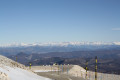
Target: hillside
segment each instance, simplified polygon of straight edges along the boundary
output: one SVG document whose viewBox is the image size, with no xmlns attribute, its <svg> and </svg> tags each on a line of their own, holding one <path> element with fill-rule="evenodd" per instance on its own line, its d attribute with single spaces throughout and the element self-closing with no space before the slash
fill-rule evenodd
<svg viewBox="0 0 120 80">
<path fill-rule="evenodd" d="M 98 71 L 100 72 L 109 73 L 120 74 L 119 69 L 120 71 L 120 66 L 119 68 L 120 64 L 119 62 L 120 60 L 120 50 L 97 50 L 93 51 L 81 51 L 65 52 L 52 52 L 44 54 L 36 54 L 38 53 L 34 54 L 36 53 L 32 54 L 28 54 L 21 52 L 23 53 L 19 53 L 16 55 L 7 56 L 10 58 L 14 60 L 15 60 L 17 55 L 18 58 L 18 62 L 23 63 L 21 64 L 30 65 L 27 63 L 32 62 L 32 65 L 49 65 L 55 63 L 64 64 L 68 64 L 79 65 L 83 67 L 85 67 L 85 63 L 87 59 L 88 63 L 88 65 L 90 70 L 94 71 L 94 57 L 97 56 L 98 56 Z"/>
<path fill-rule="evenodd" d="M 39 76 L 34 73 L 23 65 L 11 60 L 11 59 L 6 58 L 6 57 L 0 55 L 0 72 L 1 76 L 0 74 L 0 80 L 50 80 L 50 79 Z"/>
</svg>

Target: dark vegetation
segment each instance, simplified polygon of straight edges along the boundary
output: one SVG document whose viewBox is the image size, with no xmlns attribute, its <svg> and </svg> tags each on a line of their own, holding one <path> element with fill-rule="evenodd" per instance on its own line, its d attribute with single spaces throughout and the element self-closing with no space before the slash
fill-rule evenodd
<svg viewBox="0 0 120 80">
<path fill-rule="evenodd" d="M 19 52 L 23 52 L 27 54 L 38 53 L 36 54 L 41 54 L 53 52 L 65 52 L 80 51 L 90 51 L 101 50 L 99 51 L 104 50 L 120 50 L 120 45 L 75 45 L 61 46 L 57 45 L 59 46 L 37 46 L 39 45 L 33 46 L 32 45 L 30 46 L 31 45 L 28 46 L 24 47 L 26 46 L 11 47 L 0 47 L 0 54 L 7 56 L 10 55 L 15 55 L 19 53 Z"/>
<path fill-rule="evenodd" d="M 83 67 L 85 67 L 85 63 L 87 59 L 88 63 L 88 66 L 89 70 L 94 71 L 95 60 L 95 56 L 99 57 L 98 58 L 98 71 L 100 72 L 109 73 L 120 74 L 120 50 L 97 50 L 93 51 L 81 51 L 65 52 L 52 52 L 44 54 L 40 54 L 36 53 L 32 54 L 27 54 L 22 52 L 17 54 L 17 55 L 12 55 L 8 56 L 10 58 L 14 60 L 16 59 L 16 56 L 17 56 L 17 61 L 23 64 L 28 65 L 29 65 L 29 62 L 32 62 L 32 65 L 52 65 L 53 63 L 64 64 L 70 64 L 79 65 Z"/>
</svg>

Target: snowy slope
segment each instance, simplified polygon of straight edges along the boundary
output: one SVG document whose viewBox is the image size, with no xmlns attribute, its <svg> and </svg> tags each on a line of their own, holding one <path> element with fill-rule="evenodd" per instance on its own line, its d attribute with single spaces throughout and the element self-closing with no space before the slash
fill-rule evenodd
<svg viewBox="0 0 120 80">
<path fill-rule="evenodd" d="M 52 80 L 50 79 L 39 76 L 28 69 L 23 65 L 9 59 L 5 57 L 0 55 L 0 80 Z"/>
</svg>

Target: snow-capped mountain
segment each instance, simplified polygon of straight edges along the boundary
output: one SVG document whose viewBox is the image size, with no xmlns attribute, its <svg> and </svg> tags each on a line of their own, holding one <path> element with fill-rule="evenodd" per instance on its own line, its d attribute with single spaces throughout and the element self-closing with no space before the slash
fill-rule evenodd
<svg viewBox="0 0 120 80">
<path fill-rule="evenodd" d="M 39 43 L 27 44 L 23 43 L 17 44 L 16 43 L 7 45 L 5 47 L 5 45 L 0 47 L 0 52 L 2 55 L 6 55 L 17 54 L 21 52 L 23 52 L 29 54 L 33 53 L 37 53 L 41 54 L 41 53 L 56 52 L 67 52 L 78 51 L 82 51 L 95 50 L 108 49 L 106 50 L 118 49 L 116 50 L 120 49 L 120 42 L 106 42 L 108 43 L 104 42 L 49 42 L 47 43 Z"/>
<path fill-rule="evenodd" d="M 49 42 L 45 43 L 34 43 L 30 44 L 22 43 L 17 43 L 2 45 L 1 43 L 0 47 L 22 47 L 35 46 L 71 46 L 69 45 L 73 46 L 77 46 L 88 45 L 99 45 L 97 46 L 102 45 L 120 45 L 120 42 Z"/>
</svg>

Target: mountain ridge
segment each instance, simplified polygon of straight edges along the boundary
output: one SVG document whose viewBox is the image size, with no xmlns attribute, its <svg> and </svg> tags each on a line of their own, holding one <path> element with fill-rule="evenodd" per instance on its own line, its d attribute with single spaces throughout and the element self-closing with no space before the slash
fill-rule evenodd
<svg viewBox="0 0 120 80">
<path fill-rule="evenodd" d="M 69 45 L 75 46 L 88 45 L 99 45 L 97 46 L 102 45 L 120 45 L 120 42 L 47 42 L 45 43 L 34 43 L 30 44 L 24 43 L 15 43 L 3 45 L 1 43 L 0 47 L 22 47 L 35 46 L 71 46 Z"/>
<path fill-rule="evenodd" d="M 0 47 L 0 52 L 1 54 L 6 56 L 9 55 L 18 54 L 16 53 L 24 52 L 28 54 L 32 54 L 36 53 L 41 54 L 51 52 L 65 52 L 80 51 L 86 51 L 101 50 L 114 50 L 112 49 L 117 50 L 119 50 L 120 48 L 119 42 L 118 42 L 115 43 L 114 41 L 114 44 L 112 43 L 107 44 L 109 43 L 100 43 L 96 42 L 92 43 L 77 42 L 79 43 L 75 42 L 71 43 L 69 42 L 65 42 L 63 43 L 54 43 L 50 44 L 52 43 L 46 44 L 48 43 L 44 44 L 39 44 L 41 45 L 36 44 L 35 46 L 35 43 L 33 47 L 33 45 L 29 46 L 31 45 L 25 46 L 14 46 L 4 47 Z M 118 44 L 116 46 L 116 43 Z"/>
</svg>

